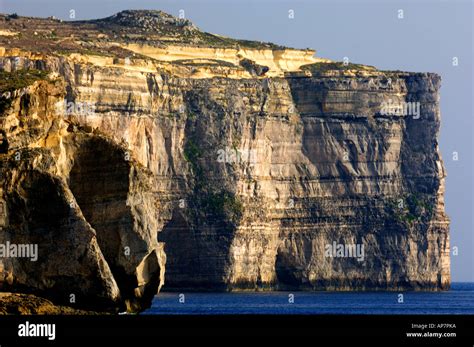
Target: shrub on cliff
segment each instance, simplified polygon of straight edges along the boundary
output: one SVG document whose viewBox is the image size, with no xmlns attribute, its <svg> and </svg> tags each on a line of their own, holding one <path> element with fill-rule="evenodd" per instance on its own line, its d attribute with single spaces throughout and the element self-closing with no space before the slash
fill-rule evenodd
<svg viewBox="0 0 474 347">
<path fill-rule="evenodd" d="M 12 72 L 0 71 L 0 114 L 10 107 L 12 101 L 11 96 L 7 93 L 10 93 L 14 91 L 28 86 L 35 82 L 35 81 L 45 79 L 48 74 L 46 71 L 43 71 L 31 69 L 32 70 L 19 70 Z"/>
<path fill-rule="evenodd" d="M 0 71 L 0 93 L 11 92 L 18 89 L 24 88 L 38 80 L 46 79 L 48 72 L 39 70 L 31 69 L 27 70 L 25 69 L 10 72 L 4 71 Z"/>
</svg>

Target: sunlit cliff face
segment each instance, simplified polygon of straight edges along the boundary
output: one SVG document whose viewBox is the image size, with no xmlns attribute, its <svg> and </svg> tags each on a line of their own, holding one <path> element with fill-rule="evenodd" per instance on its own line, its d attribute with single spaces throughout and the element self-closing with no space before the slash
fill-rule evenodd
<svg viewBox="0 0 474 347">
<path fill-rule="evenodd" d="M 236 40 L 202 32 L 190 23 L 156 11 L 125 11 L 105 19 L 71 23 L 49 19 L 0 17 L 0 68 L 15 85 L 3 84 L 0 122 L 4 143 L 0 155 L 5 221 L 0 240 L 39 244 L 39 257 L 48 253 L 41 267 L 25 266 L 17 260 L 3 261 L 0 268 L 0 288 L 11 290 L 23 288 L 64 302 L 74 287 L 82 302 L 124 307 L 131 311 L 146 307 L 158 288 L 204 290 L 277 289 L 389 290 L 418 289 L 438 290 L 449 288 L 449 221 L 444 212 L 444 170 L 438 149 L 440 76 L 427 73 L 384 72 L 369 66 L 335 63 L 315 58 L 313 51 L 291 49 L 266 43 Z M 354 245 L 365 253 L 357 259 L 326 255 L 327 245 Z M 393 104 L 407 101 L 420 103 L 418 116 L 381 111 L 389 101 Z M 29 76 L 24 71 L 45 71 Z"/>
</svg>

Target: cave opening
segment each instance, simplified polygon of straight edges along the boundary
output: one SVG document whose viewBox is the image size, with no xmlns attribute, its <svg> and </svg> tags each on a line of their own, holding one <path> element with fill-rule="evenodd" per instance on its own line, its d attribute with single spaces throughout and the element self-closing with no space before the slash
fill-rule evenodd
<svg viewBox="0 0 474 347">
<path fill-rule="evenodd" d="M 165 225 L 163 229 L 158 235 L 158 241 L 164 243 L 165 247 L 165 252 L 167 257 L 166 270 L 166 279 L 164 287 L 164 291 L 185 287 L 193 287 L 191 278 L 195 279 L 200 270 L 199 257 L 199 251 L 196 247 L 197 242 L 195 234 L 188 224 L 184 215 L 177 209 L 173 211 L 173 218 Z"/>
<path fill-rule="evenodd" d="M 0 154 L 3 154 L 8 153 L 8 142 L 7 137 L 5 131 L 1 130 L 0 131 Z"/>
<path fill-rule="evenodd" d="M 103 139 L 93 138 L 84 142 L 79 149 L 74 159 L 74 164 L 69 175 L 69 186 L 85 218 L 96 232 L 97 241 L 102 252 L 122 293 L 126 295 L 134 288 L 136 284 L 132 277 L 128 275 L 123 267 L 119 262 L 122 249 L 120 236 L 133 227 L 133 221 L 128 207 L 126 203 L 129 189 L 129 164 L 125 159 L 122 150 L 114 146 Z"/>
</svg>

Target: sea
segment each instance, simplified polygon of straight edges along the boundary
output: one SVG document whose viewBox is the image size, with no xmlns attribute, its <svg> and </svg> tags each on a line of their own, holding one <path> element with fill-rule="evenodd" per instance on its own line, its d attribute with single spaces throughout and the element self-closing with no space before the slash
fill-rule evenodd
<svg viewBox="0 0 474 347">
<path fill-rule="evenodd" d="M 474 283 L 465 283 L 457 282 L 451 284 L 451 290 L 442 292 L 296 292 L 241 292 L 219 293 L 205 293 L 185 292 L 181 293 L 161 292 L 154 299 L 150 308 L 141 313 L 147 315 L 221 315 L 258 314 L 273 315 L 283 314 L 287 315 L 314 314 L 350 315 L 351 314 L 375 315 L 434 314 L 474 314 Z"/>
</svg>

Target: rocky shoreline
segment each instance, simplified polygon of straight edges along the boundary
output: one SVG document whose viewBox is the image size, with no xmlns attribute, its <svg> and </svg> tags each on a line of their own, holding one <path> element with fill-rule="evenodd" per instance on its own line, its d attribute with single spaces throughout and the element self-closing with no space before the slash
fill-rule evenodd
<svg viewBox="0 0 474 347">
<path fill-rule="evenodd" d="M 0 315 L 76 315 L 106 315 L 111 313 L 109 312 L 102 312 L 77 309 L 67 306 L 56 305 L 49 300 L 30 294 L 25 294 L 4 292 L 0 292 Z"/>
</svg>

